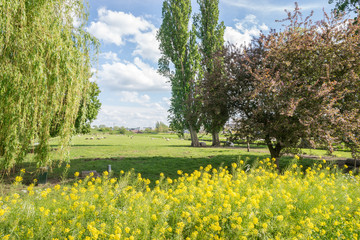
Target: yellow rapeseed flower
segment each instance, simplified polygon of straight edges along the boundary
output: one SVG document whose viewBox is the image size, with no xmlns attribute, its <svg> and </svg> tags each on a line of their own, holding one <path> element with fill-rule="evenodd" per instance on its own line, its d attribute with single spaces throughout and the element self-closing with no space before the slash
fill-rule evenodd
<svg viewBox="0 0 360 240">
<path fill-rule="evenodd" d="M 267 229 L 268 226 L 267 223 L 263 223 L 262 225 L 263 229 Z"/>
<path fill-rule="evenodd" d="M 16 182 L 21 182 L 23 179 L 23 177 L 21 176 L 16 176 L 15 181 Z"/>
<path fill-rule="evenodd" d="M 253 217 L 253 223 L 255 226 L 258 222 L 259 221 L 257 217 Z"/>
<path fill-rule="evenodd" d="M 10 238 L 10 234 L 3 236 L 2 240 L 3 239 L 4 240 L 8 240 Z"/>
<path fill-rule="evenodd" d="M 5 209 L 1 209 L 0 207 L 0 216 L 3 216 L 5 213 L 6 212 Z"/>
</svg>

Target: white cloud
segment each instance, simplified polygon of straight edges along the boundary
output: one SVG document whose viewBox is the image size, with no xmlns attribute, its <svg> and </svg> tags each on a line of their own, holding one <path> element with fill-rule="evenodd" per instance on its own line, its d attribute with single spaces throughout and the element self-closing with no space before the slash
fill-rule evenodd
<svg viewBox="0 0 360 240">
<path fill-rule="evenodd" d="M 138 58 L 134 58 L 134 63 L 126 62 L 114 62 L 110 64 L 108 63 L 103 64 L 101 68 L 98 73 L 98 83 L 102 86 L 106 87 L 110 90 L 119 91 L 170 91 L 170 86 L 166 78 L 158 74 L 157 70 L 148 65 Z"/>
<path fill-rule="evenodd" d="M 156 37 L 157 28 L 153 24 L 142 17 L 137 17 L 130 13 L 126 13 L 119 11 L 113 11 L 102 8 L 98 10 L 99 19 L 95 22 L 91 22 L 88 31 L 99 39 L 105 42 L 114 44 L 118 46 L 124 46 L 128 42 L 136 43 L 136 47 L 132 54 L 135 56 L 140 56 L 153 62 L 156 64 L 160 55 L 159 44 Z"/>
<path fill-rule="evenodd" d="M 112 51 L 108 52 L 102 53 L 99 55 L 103 58 L 107 60 L 114 61 L 112 62 L 116 61 L 120 61 L 120 59 L 119 59 L 117 54 L 112 52 Z"/>
<path fill-rule="evenodd" d="M 90 26 L 87 30 L 91 33 L 96 37 L 105 41 L 109 43 L 113 43 L 119 46 L 124 44 L 126 36 L 134 35 L 139 34 L 143 31 L 146 31 L 154 27 L 151 23 L 140 17 L 136 17 L 130 13 L 118 12 L 109 10 L 102 8 L 98 10 L 99 21 L 95 22 L 91 22 Z"/>
<path fill-rule="evenodd" d="M 291 2 L 287 5 L 282 4 L 280 5 L 276 5 L 272 3 L 269 2 L 269 0 L 260 0 L 256 1 L 256 3 L 252 0 L 223 0 L 223 2 L 229 5 L 241 8 L 263 12 L 268 12 L 266 13 L 275 12 L 284 12 L 285 9 L 289 11 L 293 11 L 295 8 L 295 4 Z M 300 9 L 305 10 L 309 10 L 319 8 L 323 8 L 324 6 L 320 3 L 312 3 L 310 4 L 299 4 Z"/>
<path fill-rule="evenodd" d="M 249 43 L 250 42 L 252 37 L 249 35 L 248 35 L 241 33 L 235 29 L 231 27 L 226 27 L 225 31 L 224 36 L 225 41 L 227 41 L 233 44 L 240 44 L 240 45 L 244 44 L 244 45 Z"/>
<path fill-rule="evenodd" d="M 146 94 L 139 96 L 139 94 L 138 92 L 130 91 L 122 91 L 117 94 L 120 96 L 120 102 L 131 103 L 136 103 L 147 106 L 150 102 L 151 98 Z"/>
<path fill-rule="evenodd" d="M 169 107 L 171 104 L 170 98 L 164 97 L 163 96 L 162 101 Z"/>
<path fill-rule="evenodd" d="M 156 63 L 160 57 L 159 43 L 156 38 L 157 29 L 152 29 L 152 31 L 150 32 L 135 35 L 133 42 L 137 43 L 136 49 L 133 51 L 133 55 L 137 55 Z"/>
<path fill-rule="evenodd" d="M 254 36 L 255 37 L 256 37 L 260 35 L 261 31 L 267 31 L 269 30 L 268 26 L 263 23 L 263 24 L 259 25 L 258 21 L 255 15 L 250 14 L 245 17 L 245 18 L 241 20 L 236 19 L 233 21 L 236 21 L 235 28 L 231 27 L 226 27 L 225 31 L 224 36 L 225 41 L 227 41 L 233 44 L 235 44 L 246 45 L 250 43 Z"/>
<path fill-rule="evenodd" d="M 103 124 L 107 126 L 113 126 L 113 125 L 129 127 L 154 127 L 157 121 L 161 121 L 167 124 L 167 111 L 162 108 L 137 107 L 119 106 L 115 106 L 103 105 L 98 115 L 98 118 L 94 121 L 92 125 L 98 125 Z"/>
<path fill-rule="evenodd" d="M 269 31 L 270 30 L 268 26 L 264 23 L 258 27 L 261 29 L 259 30 L 264 31 Z"/>
</svg>

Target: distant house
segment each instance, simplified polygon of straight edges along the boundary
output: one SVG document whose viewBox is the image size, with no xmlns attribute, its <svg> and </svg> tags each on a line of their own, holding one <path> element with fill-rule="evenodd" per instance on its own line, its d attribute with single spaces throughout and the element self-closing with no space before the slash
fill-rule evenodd
<svg viewBox="0 0 360 240">
<path fill-rule="evenodd" d="M 140 130 L 140 127 L 136 127 L 138 128 L 125 128 L 129 131 Z"/>
<path fill-rule="evenodd" d="M 138 128 L 127 128 L 128 131 L 135 133 L 142 133 L 142 130 L 141 132 L 140 127 L 136 127 Z"/>
<path fill-rule="evenodd" d="M 141 130 L 135 129 L 134 130 L 130 130 L 131 132 L 136 133 L 143 133 Z"/>
</svg>

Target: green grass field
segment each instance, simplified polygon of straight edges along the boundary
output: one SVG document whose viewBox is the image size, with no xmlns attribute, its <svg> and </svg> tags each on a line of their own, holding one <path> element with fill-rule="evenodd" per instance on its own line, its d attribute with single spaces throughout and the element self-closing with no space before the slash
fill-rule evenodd
<svg viewBox="0 0 360 240">
<path fill-rule="evenodd" d="M 100 174 L 111 166 L 114 176 L 118 176 L 121 170 L 126 171 L 134 169 L 135 173 L 140 173 L 145 178 L 150 179 L 152 183 L 159 178 L 160 173 L 164 173 L 168 177 L 175 178 L 177 170 L 181 170 L 186 173 L 190 173 L 202 166 L 210 164 L 214 167 L 227 166 L 242 159 L 251 163 L 256 159 L 263 159 L 271 156 L 265 146 L 253 145 L 250 152 L 247 152 L 245 146 L 225 147 L 219 147 L 215 148 L 211 147 L 195 148 L 190 147 L 190 141 L 178 139 L 177 135 L 163 134 L 107 135 L 98 134 L 97 136 L 89 135 L 74 136 L 71 143 L 70 162 L 70 167 L 66 175 L 71 179 L 74 173 L 89 170 L 95 170 Z M 34 178 L 37 178 L 36 167 L 32 160 L 32 154 L 30 154 L 26 162 L 22 165 L 17 167 L 17 169 L 10 179 L 10 182 L 17 175 L 21 168 L 25 168 L 27 173 L 24 177 L 24 183 L 28 184 L 32 182 Z M 56 164 L 48 174 L 48 181 L 54 183 L 59 182 L 64 174 L 65 166 L 65 162 L 59 168 Z M 280 168 L 284 169 L 293 159 L 292 155 L 281 158 L 280 164 Z M 324 156 L 327 151 L 305 149 L 304 153 L 318 156 Z M 305 167 L 312 165 L 314 160 L 306 159 L 302 159 L 301 164 Z M 349 152 L 334 152 L 334 155 L 347 158 L 351 156 Z M 51 158 L 56 162 L 59 158 L 58 152 L 53 151 Z M 52 147 L 56 148 L 56 138 L 52 140 Z M 210 145 L 211 141 L 206 143 Z"/>
</svg>

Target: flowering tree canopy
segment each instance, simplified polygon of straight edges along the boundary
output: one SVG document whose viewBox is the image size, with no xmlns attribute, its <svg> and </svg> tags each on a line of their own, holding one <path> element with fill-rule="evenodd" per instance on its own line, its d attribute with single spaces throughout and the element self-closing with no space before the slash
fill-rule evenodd
<svg viewBox="0 0 360 240">
<path fill-rule="evenodd" d="M 301 22 L 301 14 L 297 6 L 293 13 L 289 12 L 286 20 L 290 22 L 282 32 L 272 32 L 267 35 L 263 35 L 249 47 L 241 50 L 232 48 L 227 64 L 229 71 L 229 77 L 233 79 L 233 102 L 238 114 L 236 119 L 239 126 L 253 131 L 251 135 L 264 139 L 273 158 L 279 158 L 284 148 L 297 147 L 300 139 L 308 139 L 309 141 L 325 143 L 331 152 L 334 141 L 343 142 L 352 149 L 354 156 L 358 153 L 360 142 L 359 138 L 360 122 L 360 64 L 360 45 L 359 25 L 341 17 L 325 16 L 324 20 L 313 23 L 310 16 Z"/>
</svg>

